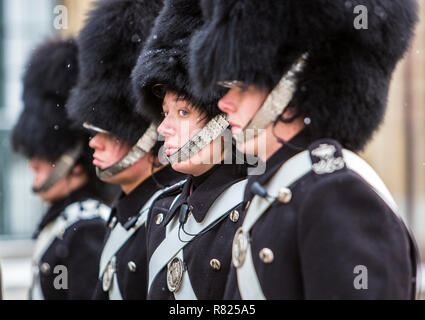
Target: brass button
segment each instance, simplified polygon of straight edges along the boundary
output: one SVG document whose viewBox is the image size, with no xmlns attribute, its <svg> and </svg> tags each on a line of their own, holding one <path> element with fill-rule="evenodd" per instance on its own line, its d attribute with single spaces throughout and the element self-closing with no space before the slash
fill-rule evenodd
<svg viewBox="0 0 425 320">
<path fill-rule="evenodd" d="M 51 269 L 49 264 L 46 262 L 45 262 L 41 264 L 40 269 L 41 273 L 45 275 L 48 275 L 50 273 L 50 269 Z"/>
<path fill-rule="evenodd" d="M 229 216 L 231 221 L 235 223 L 239 220 L 239 216 L 240 216 L 238 211 L 236 210 L 232 210 L 232 211 Z"/>
<path fill-rule="evenodd" d="M 129 261 L 128 263 L 128 267 L 131 272 L 135 272 L 137 268 L 136 263 L 132 261 Z"/>
<path fill-rule="evenodd" d="M 214 258 L 210 260 L 210 266 L 211 266 L 213 270 L 217 271 L 221 269 L 221 264 L 219 260 Z"/>
<path fill-rule="evenodd" d="M 286 188 L 283 188 L 279 190 L 278 195 L 277 197 L 280 202 L 286 204 L 290 202 L 292 198 L 292 193 L 290 189 Z"/>
<path fill-rule="evenodd" d="M 262 248 L 264 249 L 260 250 L 259 255 L 260 259 L 265 263 L 272 263 L 274 259 L 274 255 L 272 250 L 268 248 Z"/>
<path fill-rule="evenodd" d="M 156 216 L 156 221 L 154 222 L 158 225 L 161 224 L 164 219 L 164 215 L 165 214 L 161 213 Z"/>
</svg>

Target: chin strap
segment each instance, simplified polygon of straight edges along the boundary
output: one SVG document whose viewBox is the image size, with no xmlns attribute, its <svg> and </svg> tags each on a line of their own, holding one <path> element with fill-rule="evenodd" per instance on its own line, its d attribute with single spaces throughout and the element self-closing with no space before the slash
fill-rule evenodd
<svg viewBox="0 0 425 320">
<path fill-rule="evenodd" d="M 77 161 L 80 157 L 83 151 L 83 143 L 78 143 L 75 147 L 64 154 L 55 162 L 51 171 L 49 175 L 45 181 L 41 186 L 32 188 L 33 193 L 37 193 L 46 192 L 71 170 L 74 166 Z"/>
<path fill-rule="evenodd" d="M 167 160 L 171 164 L 175 164 L 186 160 L 196 154 L 202 149 L 223 134 L 229 125 L 226 114 L 219 114 L 208 122 L 199 132 L 180 148 L 180 149 L 170 156 L 167 156 L 162 148 L 162 157 Z"/>
<path fill-rule="evenodd" d="M 240 132 L 234 135 L 235 140 L 239 143 L 244 143 L 251 140 L 260 134 L 259 130 L 265 129 L 270 123 L 275 121 L 285 110 L 292 99 L 297 87 L 297 76 L 305 67 L 308 57 L 308 53 L 304 53 L 292 66 L 288 72 L 283 76 L 278 84 L 268 96 L 262 106 L 245 128 Z"/>
<path fill-rule="evenodd" d="M 140 160 L 145 154 L 151 151 L 157 141 L 158 136 L 157 131 L 157 124 L 152 123 L 143 135 L 126 155 L 120 160 L 114 164 L 109 167 L 102 169 L 96 167 L 96 173 L 99 179 L 103 180 L 111 177 L 121 172 L 130 167 Z"/>
</svg>

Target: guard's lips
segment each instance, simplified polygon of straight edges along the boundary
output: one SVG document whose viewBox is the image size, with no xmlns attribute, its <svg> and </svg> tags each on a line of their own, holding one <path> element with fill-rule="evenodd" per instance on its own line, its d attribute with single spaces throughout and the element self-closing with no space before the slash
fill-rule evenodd
<svg viewBox="0 0 425 320">
<path fill-rule="evenodd" d="M 92 162 L 94 166 L 100 167 L 103 163 L 104 161 L 97 157 L 98 156 L 93 155 L 93 160 Z"/>
<path fill-rule="evenodd" d="M 165 147 L 166 151 L 166 155 L 169 156 L 170 156 L 179 150 L 177 149 L 179 148 L 173 147 Z"/>
<path fill-rule="evenodd" d="M 242 131 L 242 127 L 232 122 L 229 122 L 230 129 L 232 132 L 233 133 L 238 133 L 238 132 Z"/>
</svg>

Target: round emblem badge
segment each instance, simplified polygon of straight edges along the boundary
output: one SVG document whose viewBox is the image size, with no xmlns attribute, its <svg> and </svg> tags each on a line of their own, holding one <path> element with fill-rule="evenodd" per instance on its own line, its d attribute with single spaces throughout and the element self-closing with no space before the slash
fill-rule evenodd
<svg viewBox="0 0 425 320">
<path fill-rule="evenodd" d="M 174 292 L 178 290 L 180 288 L 182 280 L 184 267 L 183 269 L 183 263 L 181 259 L 177 257 L 176 257 L 169 263 L 167 271 L 167 285 L 170 292 Z"/>
<path fill-rule="evenodd" d="M 243 230 L 241 226 L 236 232 L 233 242 L 232 249 L 232 259 L 233 265 L 237 268 L 241 267 L 244 264 L 248 247 L 248 237 L 247 235 Z"/>
<path fill-rule="evenodd" d="M 115 271 L 115 258 L 114 256 L 108 264 L 103 274 L 102 281 L 102 287 L 105 292 L 109 291 L 112 285 L 113 278 Z"/>
</svg>

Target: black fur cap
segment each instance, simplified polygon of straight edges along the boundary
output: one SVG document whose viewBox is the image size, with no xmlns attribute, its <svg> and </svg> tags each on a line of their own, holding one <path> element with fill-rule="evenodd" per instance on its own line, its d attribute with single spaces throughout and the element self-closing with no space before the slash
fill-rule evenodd
<svg viewBox="0 0 425 320">
<path fill-rule="evenodd" d="M 279 0 L 201 0 L 204 24 L 191 39 L 190 74 L 198 96 L 214 90 L 218 81 L 237 80 L 271 90 L 295 61 L 305 52 L 309 53 L 306 69 L 299 77 L 298 89 L 290 105 L 302 115 L 311 119 L 309 129 L 313 139 L 326 138 L 336 139 L 345 147 L 355 150 L 362 149 L 382 121 L 386 107 L 389 85 L 395 66 L 405 53 L 409 45 L 417 18 L 417 4 L 415 0 Z M 368 29 L 355 28 L 355 21 L 365 23 L 360 17 L 367 9 Z"/>
<path fill-rule="evenodd" d="M 94 8 L 89 14 L 85 25 L 78 36 L 80 71 L 77 86 L 73 90 L 67 106 L 69 114 L 76 124 L 80 126 L 85 122 L 109 131 L 114 135 L 133 144 L 140 138 L 149 126 L 149 122 L 134 112 L 135 98 L 132 91 L 131 72 L 135 64 L 156 17 L 162 8 L 163 0 L 101 0 L 96 2 Z"/>
<path fill-rule="evenodd" d="M 78 71 L 78 49 L 74 40 L 70 39 L 65 40 L 53 39 L 45 42 L 36 48 L 30 57 L 23 78 L 23 98 L 24 108 L 12 132 L 12 144 L 15 151 L 20 153 L 28 158 L 39 157 L 52 162 L 56 160 L 63 154 L 75 146 L 78 141 L 87 138 L 83 132 L 72 128 L 66 112 L 65 105 L 70 91 L 76 82 Z"/>
<path fill-rule="evenodd" d="M 195 97 L 189 77 L 189 43 L 194 31 L 202 25 L 202 14 L 199 4 L 199 0 L 166 0 L 164 7 L 156 20 L 155 25 L 133 71 L 132 77 L 135 94 L 138 98 L 137 111 L 153 120 L 160 120 L 162 110 L 162 97 L 154 92 L 154 86 L 163 85 L 162 91 L 173 91 L 189 101 L 197 108 L 206 113 L 209 120 L 221 112 L 216 105 L 221 95 L 220 89 L 208 94 Z"/>
</svg>

